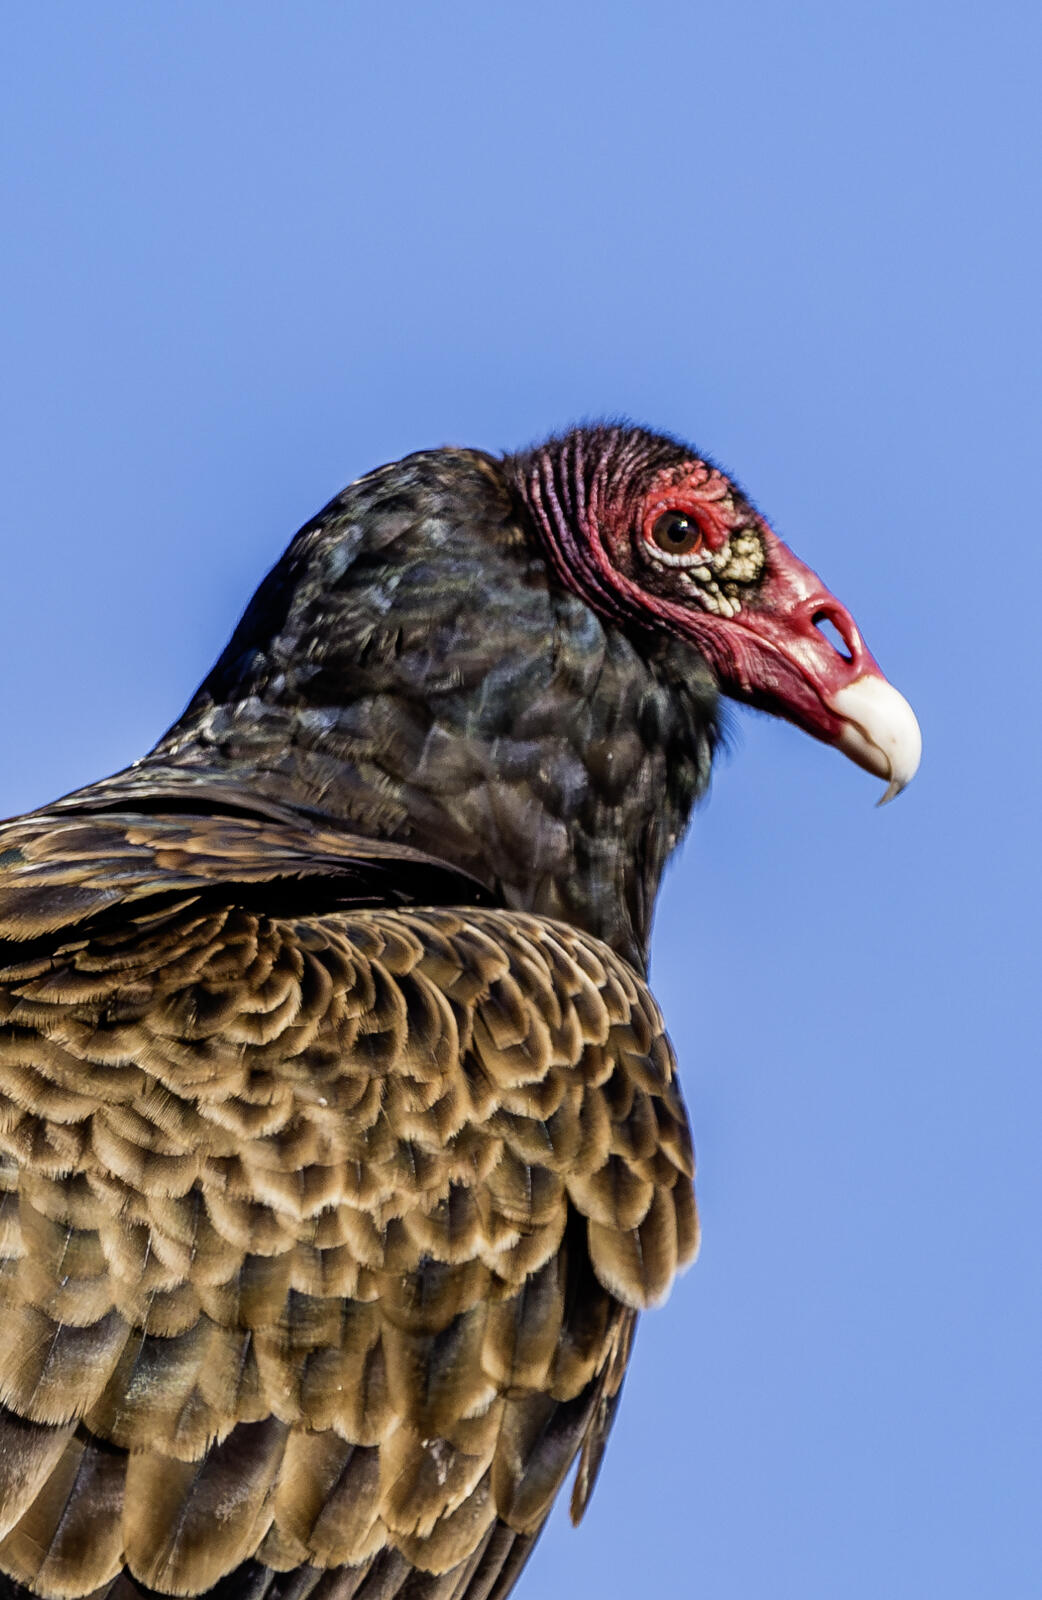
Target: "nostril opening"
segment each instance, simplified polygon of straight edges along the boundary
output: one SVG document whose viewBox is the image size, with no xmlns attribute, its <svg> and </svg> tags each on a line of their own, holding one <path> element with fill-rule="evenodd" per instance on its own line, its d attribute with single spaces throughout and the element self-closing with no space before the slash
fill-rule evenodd
<svg viewBox="0 0 1042 1600">
<path fill-rule="evenodd" d="M 824 611 L 818 611 L 812 619 L 814 625 L 844 660 L 852 662 L 854 658 L 851 646 L 829 614 Z"/>
</svg>

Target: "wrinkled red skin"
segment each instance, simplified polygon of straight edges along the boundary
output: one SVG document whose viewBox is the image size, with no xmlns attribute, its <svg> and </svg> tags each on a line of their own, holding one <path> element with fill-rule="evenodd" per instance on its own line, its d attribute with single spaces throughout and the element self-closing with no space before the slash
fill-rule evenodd
<svg viewBox="0 0 1042 1600">
<path fill-rule="evenodd" d="M 845 725 L 828 704 L 838 692 L 865 675 L 883 676 L 852 617 L 809 567 L 798 559 L 717 469 L 699 461 L 660 474 L 640 504 L 601 500 L 596 479 L 587 502 L 589 551 L 601 582 L 615 590 L 627 611 L 652 615 L 664 628 L 691 640 L 708 660 L 725 694 L 791 720 L 818 739 L 835 744 Z M 650 541 L 655 522 L 667 509 L 681 512 L 697 521 L 707 550 L 718 551 L 739 530 L 754 528 L 763 542 L 766 560 L 762 577 L 741 591 L 742 610 L 731 620 L 702 609 L 694 598 L 671 599 L 648 591 L 637 579 L 646 569 L 635 548 L 635 538 Z M 841 636 L 848 654 L 841 654 L 816 624 L 827 619 Z"/>
<path fill-rule="evenodd" d="M 785 716 L 816 737 L 832 744 L 838 740 L 845 724 L 828 706 L 833 695 L 865 675 L 883 676 L 852 617 L 815 574 L 786 547 L 765 523 L 759 525 L 767 550 L 766 575 L 755 599 L 731 621 L 687 613 L 687 628 L 691 638 L 708 657 L 727 693 L 748 703 Z M 816 625 L 817 620 L 829 620 L 842 638 L 850 659 L 839 652 Z"/>
</svg>

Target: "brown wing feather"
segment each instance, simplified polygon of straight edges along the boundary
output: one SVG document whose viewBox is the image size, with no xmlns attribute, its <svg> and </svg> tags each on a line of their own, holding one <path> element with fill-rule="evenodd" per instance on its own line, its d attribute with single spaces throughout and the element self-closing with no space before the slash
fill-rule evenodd
<svg viewBox="0 0 1042 1600">
<path fill-rule="evenodd" d="M 100 817 L 0 835 L 0 1192 L 0 1567 L 10 1596 L 23 1585 L 48 1598 L 157 1592 L 238 1596 L 475 1600 L 507 1595 L 572 1463 L 580 1458 L 572 1514 L 583 1512 L 625 1373 L 637 1310 L 659 1299 L 695 1247 L 690 1140 L 660 1017 L 643 982 L 601 944 L 559 923 L 475 906 L 261 911 L 241 886 L 284 878 L 304 843 L 264 821 Z"/>
</svg>

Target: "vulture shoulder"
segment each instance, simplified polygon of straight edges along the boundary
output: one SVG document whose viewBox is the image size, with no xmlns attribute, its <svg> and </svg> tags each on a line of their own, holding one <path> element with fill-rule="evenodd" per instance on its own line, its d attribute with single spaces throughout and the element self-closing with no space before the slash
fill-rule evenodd
<svg viewBox="0 0 1042 1600">
<path fill-rule="evenodd" d="M 638 1310 L 661 1297 L 696 1245 L 690 1137 L 661 1016 L 641 977 L 597 939 L 548 918 L 490 907 L 472 879 L 419 853 L 281 816 L 102 810 L 80 806 L 30 816 L 0 831 L 0 1558 L 7 1595 L 199 1594 L 448 1600 L 506 1595 L 575 1458 L 574 1517 L 583 1512 L 618 1397 Z"/>
</svg>

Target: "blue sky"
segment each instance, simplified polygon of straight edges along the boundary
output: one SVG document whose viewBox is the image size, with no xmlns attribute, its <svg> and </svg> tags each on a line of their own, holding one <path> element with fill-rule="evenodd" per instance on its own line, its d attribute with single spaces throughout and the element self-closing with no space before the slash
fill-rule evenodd
<svg viewBox="0 0 1042 1600">
<path fill-rule="evenodd" d="M 659 904 L 653 974 L 679 1053 L 699 1151 L 704 1253 L 663 1310 L 645 1319 L 603 1480 L 579 1535 L 557 1516 L 520 1591 L 543 1598 L 688 1593 L 710 1600 L 909 1600 L 1038 1594 L 1042 1304 L 1039 1276 L 1038 751 L 1039 131 L 1036 114 L 1042 11 L 1025 3 L 556 4 L 82 4 L 14 2 L 4 12 L 3 252 L 0 260 L 3 486 L 0 815 L 30 807 L 135 758 L 174 717 L 220 648 L 251 589 L 294 530 L 344 482 L 380 461 L 443 441 L 513 448 L 578 417 L 619 412 L 692 438 L 734 470 L 800 555 L 820 570 L 922 719 L 926 755 L 915 786 L 880 813 L 873 780 L 789 727 L 747 715 Z"/>
</svg>

